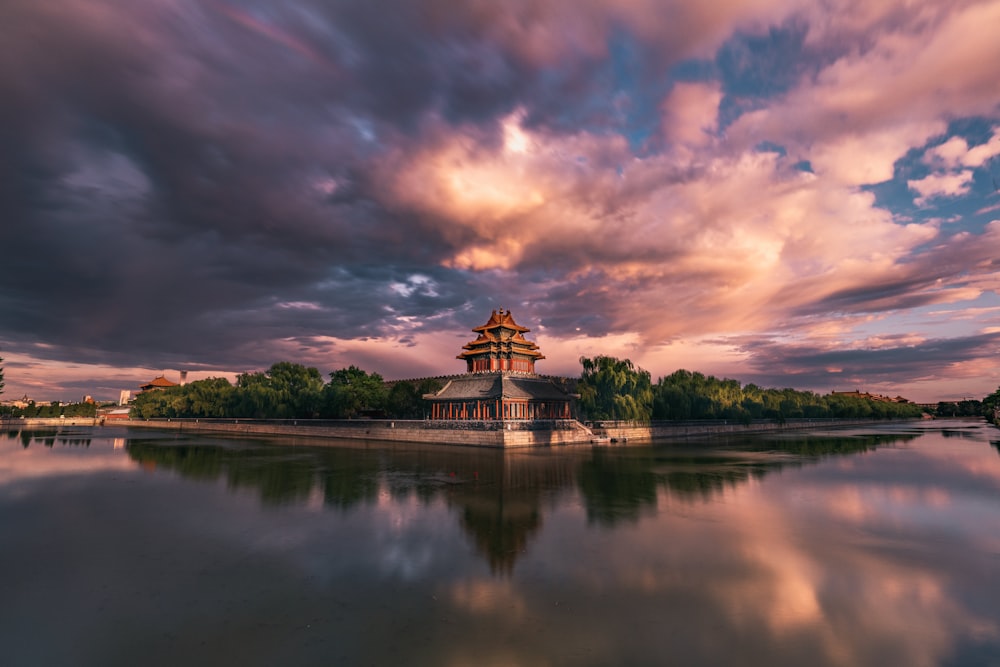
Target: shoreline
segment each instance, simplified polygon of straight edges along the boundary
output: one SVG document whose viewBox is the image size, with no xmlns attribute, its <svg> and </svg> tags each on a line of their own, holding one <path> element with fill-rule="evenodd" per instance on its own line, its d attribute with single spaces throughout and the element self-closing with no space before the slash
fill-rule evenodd
<svg viewBox="0 0 1000 667">
<path fill-rule="evenodd" d="M 671 439 L 687 439 L 720 435 L 744 435 L 879 424 L 918 422 L 923 420 L 825 419 L 759 420 L 747 424 L 722 420 L 707 420 L 695 422 L 656 422 L 645 425 L 610 421 L 582 423 L 576 420 L 443 421 L 439 420 L 271 420 L 233 419 L 103 420 L 95 418 L 0 419 L 0 428 L 8 429 L 13 427 L 44 428 L 81 427 L 154 429 L 183 432 L 262 436 L 284 436 L 409 444 L 433 444 L 504 449 L 515 449 L 576 445 L 613 445 Z"/>
</svg>

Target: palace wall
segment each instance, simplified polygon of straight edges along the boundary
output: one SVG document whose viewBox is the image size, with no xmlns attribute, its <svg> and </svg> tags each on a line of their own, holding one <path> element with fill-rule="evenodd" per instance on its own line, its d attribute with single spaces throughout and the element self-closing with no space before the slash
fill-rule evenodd
<svg viewBox="0 0 1000 667">
<path fill-rule="evenodd" d="M 574 420 L 504 421 L 428 420 L 324 420 L 160 419 L 156 420 L 115 420 L 102 424 L 105 429 L 130 428 L 150 428 L 197 433 L 214 433 L 247 436 L 286 436 L 364 441 L 436 444 L 499 448 L 519 448 L 567 445 L 571 444 L 644 442 L 661 439 L 682 439 L 732 434 L 737 435 L 872 424 L 872 420 L 818 419 L 789 420 L 784 423 L 772 421 L 757 421 L 747 425 L 736 422 L 713 421 L 695 422 L 662 422 L 644 426 L 621 422 L 596 422 L 587 426 Z M 100 418 L 20 419 L 0 420 L 2 428 L 22 428 L 88 426 L 102 426 Z"/>
<path fill-rule="evenodd" d="M 427 421 L 391 420 L 284 420 L 266 421 L 244 420 L 173 420 L 132 420 L 105 426 L 147 427 L 180 431 L 225 433 L 234 435 L 289 436 L 387 442 L 438 444 L 501 448 L 549 446 L 590 442 L 595 437 L 588 429 L 574 420 L 555 420 L 520 422 L 448 420 Z"/>
</svg>

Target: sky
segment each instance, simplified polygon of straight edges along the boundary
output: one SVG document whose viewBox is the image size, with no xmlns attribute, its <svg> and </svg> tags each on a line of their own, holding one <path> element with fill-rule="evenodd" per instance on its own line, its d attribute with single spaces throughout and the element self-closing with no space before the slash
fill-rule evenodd
<svg viewBox="0 0 1000 667">
<path fill-rule="evenodd" d="M 290 360 L 328 373 L 353 364 L 391 380 L 464 372 L 457 355 L 494 308 L 508 308 L 545 355 L 536 370 L 551 375 L 579 376 L 581 355 L 629 358 L 657 379 L 681 368 L 768 387 L 884 393 L 920 402 L 984 397 L 1000 386 L 1000 11 L 998 0 L 717 0 L 379 0 L 142 0 L 8 0 L 0 4 L 0 340 L 6 399 L 112 399 L 158 376 L 227 377 Z"/>
</svg>

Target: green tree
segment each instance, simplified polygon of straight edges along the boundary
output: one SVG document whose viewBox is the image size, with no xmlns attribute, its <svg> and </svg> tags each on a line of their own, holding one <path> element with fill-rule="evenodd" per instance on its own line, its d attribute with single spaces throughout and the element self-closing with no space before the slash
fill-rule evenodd
<svg viewBox="0 0 1000 667">
<path fill-rule="evenodd" d="M 994 422 L 1000 424 L 1000 386 L 998 389 L 989 395 L 983 398 L 981 402 L 982 410 L 981 414 L 989 420 Z"/>
<path fill-rule="evenodd" d="M 234 416 L 233 411 L 235 396 L 235 390 L 232 384 L 225 378 L 208 378 L 208 379 L 196 381 L 184 386 L 189 400 L 189 417 L 204 418 L 216 418 Z"/>
<path fill-rule="evenodd" d="M 581 356 L 580 361 L 583 369 L 578 387 L 580 398 L 580 409 L 585 416 L 591 419 L 606 419 L 648 422 L 652 416 L 653 396 L 651 377 L 649 372 L 637 367 L 628 359 L 623 360 L 608 356 L 598 356 L 592 359 Z"/>
<path fill-rule="evenodd" d="M 62 415 L 66 417 L 92 417 L 96 416 L 97 406 L 95 403 L 82 402 L 80 403 L 74 403 L 63 406 Z"/>
<path fill-rule="evenodd" d="M 181 399 L 183 387 L 171 387 L 163 390 L 147 391 L 139 394 L 133 403 L 129 413 L 132 418 L 148 419 L 163 418 L 174 418 L 188 415 L 178 414 L 177 410 L 181 405 Z"/>
<path fill-rule="evenodd" d="M 953 417 L 957 416 L 958 408 L 957 404 L 953 402 L 940 401 L 935 410 L 935 415 L 939 417 Z"/>
<path fill-rule="evenodd" d="M 4 379 L 3 368 L 4 367 L 0 366 L 0 394 L 2 394 L 4 389 Z M 3 360 L 2 356 L 1 358 L 0 356 L 0 364 L 2 364 Z"/>
<path fill-rule="evenodd" d="M 263 372 L 256 371 L 242 373 L 237 376 L 236 393 L 234 404 L 234 416 L 249 418 L 268 418 L 273 416 L 279 397 L 270 385 L 267 375 Z"/>
<path fill-rule="evenodd" d="M 226 378 L 209 378 L 161 390 L 144 392 L 138 395 L 132 405 L 130 415 L 134 418 L 148 419 L 159 418 L 203 418 L 239 416 L 240 407 L 235 396 L 235 390 Z"/>
<path fill-rule="evenodd" d="M 267 383 L 276 396 L 276 403 L 273 407 L 274 417 L 281 418 L 309 418 L 318 416 L 321 408 L 324 385 L 320 372 L 315 368 L 289 362 L 279 362 L 272 365 L 266 373 Z"/>
<path fill-rule="evenodd" d="M 329 383 L 324 388 L 323 397 L 322 416 L 341 419 L 358 417 L 364 412 L 380 411 L 386 409 L 387 393 L 383 378 L 377 373 L 369 374 L 365 371 L 352 365 L 348 368 L 332 372 Z"/>
<path fill-rule="evenodd" d="M 264 372 L 248 372 L 239 375 L 237 379 L 234 416 L 256 418 L 308 418 L 318 416 L 322 407 L 323 387 L 322 377 L 317 369 L 289 362 L 277 362 Z"/>
<path fill-rule="evenodd" d="M 426 378 L 420 381 L 400 381 L 394 382 L 388 391 L 386 399 L 386 411 L 389 417 L 400 419 L 420 419 L 425 417 L 427 410 L 427 405 L 423 398 L 423 394 L 434 393 L 442 387 L 441 382 L 432 378 Z"/>
</svg>

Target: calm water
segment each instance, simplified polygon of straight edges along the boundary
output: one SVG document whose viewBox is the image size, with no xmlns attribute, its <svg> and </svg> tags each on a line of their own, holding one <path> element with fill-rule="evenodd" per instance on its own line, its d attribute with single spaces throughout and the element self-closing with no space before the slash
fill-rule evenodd
<svg viewBox="0 0 1000 667">
<path fill-rule="evenodd" d="M 386 448 L 218 439 L 112 428 L 0 433 L 0 664 L 7 665 L 723 665 L 1000 665 L 1000 431 L 979 422 L 934 422 L 754 439 L 513 453 L 440 447 Z"/>
</svg>

